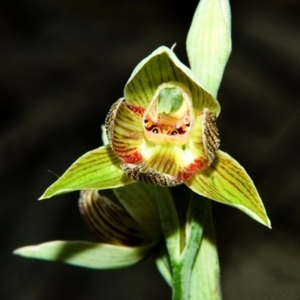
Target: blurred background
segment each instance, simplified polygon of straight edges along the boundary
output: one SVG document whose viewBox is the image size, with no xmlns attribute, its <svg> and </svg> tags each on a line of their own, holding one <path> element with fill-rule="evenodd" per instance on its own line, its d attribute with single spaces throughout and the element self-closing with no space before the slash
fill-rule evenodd
<svg viewBox="0 0 300 300">
<path fill-rule="evenodd" d="M 186 65 L 185 39 L 198 1 L 146 0 L 142 1 L 58 0 L 7 0 L 0 3 L 0 132 L 1 244 L 0 298 L 4 300 L 59 300 L 170 299 L 171 291 L 159 274 L 151 258 L 128 269 L 109 271 L 96 271 L 59 264 L 26 259 L 11 255 L 16 247 L 58 239 L 93 240 L 79 213 L 77 203 L 78 193 L 73 193 L 38 202 L 37 198 L 57 178 L 52 173 L 60 174 L 80 155 L 99 146 L 101 137 L 100 127 L 111 104 L 121 96 L 125 84 L 136 64 L 160 45 L 170 46 L 177 42 L 175 52 Z M 272 222 L 273 229 L 269 230 L 235 209 L 219 204 L 213 205 L 222 272 L 224 300 L 254 300 L 300 300 L 300 210 L 299 202 L 300 188 L 300 104 L 300 2 L 296 0 L 265 0 L 231 1 L 233 20 L 233 52 L 227 67 L 218 98 L 222 106 L 222 112 L 217 122 L 221 135 L 221 149 L 231 154 L 245 167 L 257 186 Z"/>
</svg>

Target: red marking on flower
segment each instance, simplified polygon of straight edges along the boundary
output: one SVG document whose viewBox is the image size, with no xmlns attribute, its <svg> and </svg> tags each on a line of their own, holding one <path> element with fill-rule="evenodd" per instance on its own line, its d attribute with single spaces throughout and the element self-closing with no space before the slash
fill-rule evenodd
<svg viewBox="0 0 300 300">
<path fill-rule="evenodd" d="M 195 173 L 204 170 L 206 167 L 207 169 L 207 164 L 206 160 L 196 159 L 196 160 L 184 169 L 184 171 L 180 172 L 178 178 L 179 180 L 184 182 L 191 178 Z"/>
<path fill-rule="evenodd" d="M 128 156 L 124 158 L 123 159 L 124 163 L 129 163 L 136 164 L 142 161 L 143 157 L 142 157 L 141 153 L 140 153 L 137 151 L 135 152 L 129 156 Z"/>
<path fill-rule="evenodd" d="M 136 106 L 129 104 L 127 104 L 127 107 L 136 114 L 142 116 L 144 115 L 145 109 L 142 107 Z"/>
</svg>

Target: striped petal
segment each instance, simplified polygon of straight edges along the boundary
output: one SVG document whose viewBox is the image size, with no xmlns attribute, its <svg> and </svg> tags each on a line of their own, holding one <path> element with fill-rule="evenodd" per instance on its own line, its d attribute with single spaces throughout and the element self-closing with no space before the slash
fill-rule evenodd
<svg viewBox="0 0 300 300">
<path fill-rule="evenodd" d="M 123 161 L 130 163 L 134 163 L 140 161 L 142 158 L 141 150 L 143 146 L 144 138 L 142 123 L 142 118 L 143 110 L 141 113 L 136 106 L 131 105 L 127 104 L 123 97 L 117 101 L 117 102 L 113 104 L 106 118 L 105 125 L 107 131 L 107 135 L 111 146 L 116 155 Z"/>
<path fill-rule="evenodd" d="M 192 178 L 185 182 L 187 186 L 197 193 L 203 196 L 222 203 L 228 205 L 235 207 L 241 210 L 257 221 L 269 227 L 271 226 L 270 222 L 267 216 L 264 206 L 256 189 L 251 179 L 242 166 L 235 160 L 227 154 L 221 151 L 218 151 L 217 155 L 211 166 L 201 172 L 196 173 Z"/>
<path fill-rule="evenodd" d="M 216 124 L 216 114 L 212 113 L 206 108 L 204 108 L 203 112 L 196 117 L 195 123 L 192 129 L 189 143 L 186 147 L 187 151 L 190 151 L 196 160 L 201 160 L 205 163 L 205 167 L 207 167 L 214 161 L 215 155 L 218 150 L 220 143 L 219 135 L 218 130 Z"/>
<path fill-rule="evenodd" d="M 220 109 L 218 101 L 203 88 L 203 86 L 196 77 L 191 70 L 181 63 L 172 50 L 164 46 L 157 49 L 150 55 L 140 62 L 134 70 L 125 87 L 124 94 L 126 101 L 130 104 L 141 107 L 147 108 L 156 90 L 161 84 L 173 81 L 180 82 L 186 86 L 191 91 L 193 104 L 196 114 L 200 113 L 205 107 L 219 115 Z"/>
<path fill-rule="evenodd" d="M 153 145 L 148 153 L 148 157 L 138 164 L 129 164 L 123 163 L 122 168 L 126 175 L 135 180 L 150 183 L 167 187 L 175 186 L 181 184 L 196 172 L 201 170 L 207 166 L 206 160 L 202 158 L 195 159 L 195 158 L 187 149 L 187 151 L 181 147 L 176 145 Z"/>
<path fill-rule="evenodd" d="M 99 194 L 95 189 L 94 191 L 82 191 L 80 195 L 79 202 L 80 210 L 90 228 L 94 233 L 98 239 L 99 242 L 116 245 L 135 246 L 141 245 L 149 242 L 149 238 L 142 231 L 140 226 L 125 209 L 108 198 Z"/>
<path fill-rule="evenodd" d="M 126 185 L 135 182 L 126 176 L 120 168 L 120 160 L 114 153 L 109 145 L 107 145 L 88 152 L 75 161 L 65 172 L 62 176 L 57 179 L 44 193 L 40 198 L 40 200 L 52 197 L 59 194 L 86 189 L 107 189 Z"/>
</svg>

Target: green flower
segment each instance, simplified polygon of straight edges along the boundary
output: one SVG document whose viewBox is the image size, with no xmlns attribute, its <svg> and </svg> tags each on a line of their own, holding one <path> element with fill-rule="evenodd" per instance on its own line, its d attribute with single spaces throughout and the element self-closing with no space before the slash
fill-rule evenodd
<svg viewBox="0 0 300 300">
<path fill-rule="evenodd" d="M 212 163 L 219 145 L 218 132 L 215 123 L 216 117 L 220 110 L 217 100 L 204 89 L 191 71 L 182 64 L 171 50 L 165 47 L 160 47 L 138 65 L 126 85 L 124 92 L 124 98 L 119 99 L 112 107 L 106 119 L 106 127 L 111 148 L 120 160 L 122 169 L 127 176 L 137 181 L 143 181 L 169 187 L 184 183 L 196 174 L 205 169 Z"/>
<path fill-rule="evenodd" d="M 164 46 L 159 48 L 146 58 L 140 62 L 133 72 L 124 89 L 124 97 L 118 100 L 109 111 L 106 121 L 106 125 L 109 144 L 89 152 L 81 157 L 52 185 L 46 191 L 40 199 L 48 198 L 55 195 L 71 191 L 92 189 L 99 190 L 119 187 L 141 181 L 163 186 L 174 186 L 183 183 L 196 193 L 216 201 L 238 208 L 262 224 L 270 226 L 270 222 L 258 193 L 251 179 L 241 165 L 229 155 L 218 149 L 219 145 L 218 131 L 216 127 L 215 120 L 221 110 L 218 101 L 208 92 L 203 87 L 192 71 L 180 62 L 172 50 Z"/>
</svg>

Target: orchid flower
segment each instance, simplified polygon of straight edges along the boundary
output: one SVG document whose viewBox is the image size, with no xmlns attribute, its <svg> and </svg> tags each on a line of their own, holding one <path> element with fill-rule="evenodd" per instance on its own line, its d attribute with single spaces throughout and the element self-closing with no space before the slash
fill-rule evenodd
<svg viewBox="0 0 300 300">
<path fill-rule="evenodd" d="M 215 121 L 220 111 L 220 106 L 218 102 L 203 86 L 192 71 L 182 64 L 171 49 L 161 46 L 137 65 L 124 88 L 124 96 L 112 105 L 106 119 L 106 128 L 109 143 L 85 154 L 72 164 L 68 170 L 55 182 L 47 189 L 40 199 L 45 199 L 63 193 L 79 190 L 93 189 L 98 190 L 121 187 L 139 181 L 167 187 L 185 184 L 193 191 L 198 194 L 216 201 L 238 208 L 262 224 L 270 226 L 263 204 L 251 179 L 242 166 L 230 156 L 219 149 L 219 136 Z"/>
<path fill-rule="evenodd" d="M 123 96 L 112 105 L 105 120 L 106 133 L 104 145 L 86 153 L 71 165 L 62 176 L 51 185 L 39 199 L 45 199 L 56 195 L 73 191 L 81 191 L 79 202 L 81 212 L 98 239 L 97 243 L 77 241 L 56 241 L 17 249 L 15 253 L 27 257 L 61 261 L 79 266 L 102 269 L 129 266 L 151 254 L 155 255 L 158 269 L 173 289 L 173 300 L 221 299 L 219 284 L 219 266 L 211 218 L 209 202 L 200 196 L 237 208 L 265 226 L 271 226 L 261 199 L 251 179 L 243 167 L 232 157 L 219 149 L 220 141 L 216 121 L 220 111 L 220 104 L 216 99 L 223 72 L 231 50 L 229 0 L 201 0 L 194 17 L 187 39 L 187 49 L 191 70 L 177 58 L 173 48 L 161 46 L 144 59 L 135 67 L 124 88 Z M 188 207 L 181 218 L 169 188 L 184 184 L 191 192 L 191 197 L 187 199 Z M 105 189 L 113 189 L 118 200 L 118 204 L 99 193 Z"/>
</svg>

